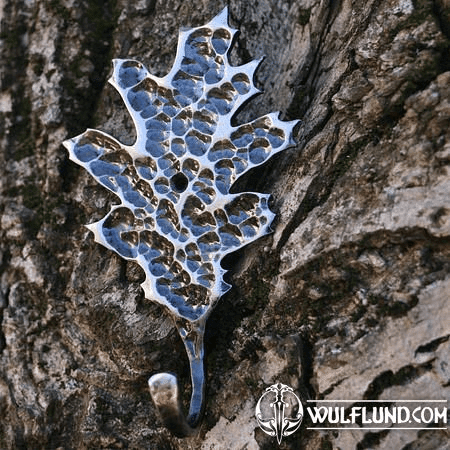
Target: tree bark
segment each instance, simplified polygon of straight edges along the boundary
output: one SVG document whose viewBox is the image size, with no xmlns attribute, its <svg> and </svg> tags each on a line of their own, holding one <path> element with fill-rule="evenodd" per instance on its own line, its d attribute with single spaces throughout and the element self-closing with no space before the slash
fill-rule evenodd
<svg viewBox="0 0 450 450">
<path fill-rule="evenodd" d="M 450 3 L 446 0 L 293 1 L 237 0 L 230 3 L 230 25 L 241 30 L 229 57 L 235 66 L 265 55 L 254 82 L 265 92 L 246 106 L 234 119 L 241 124 L 278 109 L 283 120 L 303 120 L 296 130 L 297 144 L 237 181 L 234 190 L 273 193 L 274 232 L 224 259 L 232 290 L 224 296 L 206 326 L 207 406 L 199 436 L 182 440 L 173 437 L 160 424 L 147 389 L 148 376 L 164 370 L 178 374 L 188 404 L 190 384 L 188 361 L 181 341 L 167 313 L 142 295 L 142 269 L 93 242 L 93 236 L 83 225 L 101 219 L 116 199 L 70 160 L 61 142 L 90 128 L 102 129 L 126 144 L 134 141 L 134 128 L 118 94 L 106 81 L 115 57 L 141 60 L 154 76 L 168 73 L 175 57 L 179 27 L 204 25 L 226 5 L 212 0 L 191 1 L 5 0 L 0 2 L 1 35 L 0 156 L 0 449 L 273 448 L 275 440 L 258 429 L 253 410 L 266 387 L 278 381 L 293 387 L 302 399 L 450 399 L 450 309 L 447 304 L 450 290 Z M 421 449 L 448 448 L 448 431 L 343 431 L 338 433 L 309 430 L 306 417 L 301 428 L 281 444 L 285 449 Z"/>
</svg>

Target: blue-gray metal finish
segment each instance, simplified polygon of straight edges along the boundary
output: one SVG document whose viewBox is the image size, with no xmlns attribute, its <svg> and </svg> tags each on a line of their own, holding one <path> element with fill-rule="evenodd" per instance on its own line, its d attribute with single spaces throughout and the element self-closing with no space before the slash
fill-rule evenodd
<svg viewBox="0 0 450 450">
<path fill-rule="evenodd" d="M 260 91 L 253 85 L 253 75 L 261 60 L 235 67 L 229 65 L 227 56 L 236 30 L 228 27 L 226 8 L 205 26 L 180 31 L 176 60 L 170 72 L 163 78 L 152 76 L 140 62 L 133 60 L 114 60 L 114 70 L 110 82 L 120 94 L 134 122 L 137 138 L 133 145 L 125 145 L 106 133 L 90 129 L 78 136 L 64 142 L 72 160 L 86 169 L 97 181 L 116 195 L 119 201 L 102 220 L 87 226 L 93 232 L 96 241 L 126 259 L 138 262 L 147 276 L 142 286 L 146 297 L 163 305 L 173 316 L 190 358 L 193 390 L 187 424 L 178 399 L 176 378 L 168 374 L 157 374 L 149 380 L 151 394 L 165 424 L 177 435 L 188 435 L 198 423 L 204 402 L 203 338 L 206 319 L 219 299 L 230 287 L 223 279 L 222 258 L 269 232 L 274 215 L 268 208 L 269 194 L 249 193 L 229 194 L 232 183 L 250 169 L 265 162 L 269 157 L 293 144 L 292 131 L 297 121 L 283 122 L 273 113 L 239 126 L 231 126 L 231 119 L 241 105 Z"/>
</svg>

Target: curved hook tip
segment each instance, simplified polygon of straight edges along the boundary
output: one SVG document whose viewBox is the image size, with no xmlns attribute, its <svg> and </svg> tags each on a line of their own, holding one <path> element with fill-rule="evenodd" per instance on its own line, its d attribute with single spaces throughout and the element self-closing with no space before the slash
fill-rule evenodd
<svg viewBox="0 0 450 450">
<path fill-rule="evenodd" d="M 148 382 L 152 399 L 157 409 L 164 426 L 168 428 L 176 437 L 184 437 L 191 436 L 196 433 L 196 429 L 191 427 L 188 423 L 183 413 L 180 395 L 176 376 L 168 373 L 159 373 L 149 378 Z"/>
<path fill-rule="evenodd" d="M 151 395 L 163 423 L 176 437 L 184 437 L 191 436 L 197 433 L 201 419 L 204 407 L 205 395 L 205 382 L 203 352 L 204 321 L 193 324 L 183 324 L 179 326 L 179 331 L 186 348 L 189 360 L 192 385 L 192 390 L 189 411 L 187 417 L 183 414 L 183 410 L 180 391 L 176 376 L 169 373 L 161 373 L 153 375 L 148 381 Z"/>
<path fill-rule="evenodd" d="M 158 410 L 163 409 L 178 409 L 178 385 L 176 376 L 169 373 L 161 373 L 152 376 L 148 381 L 151 395 L 154 403 Z"/>
</svg>

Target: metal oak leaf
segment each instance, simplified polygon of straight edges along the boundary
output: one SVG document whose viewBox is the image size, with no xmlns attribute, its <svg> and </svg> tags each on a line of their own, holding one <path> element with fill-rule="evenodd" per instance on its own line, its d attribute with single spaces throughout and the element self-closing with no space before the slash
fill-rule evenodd
<svg viewBox="0 0 450 450">
<path fill-rule="evenodd" d="M 231 119 L 244 102 L 259 92 L 253 84 L 253 75 L 261 59 L 236 67 L 229 65 L 227 56 L 236 30 L 228 27 L 226 8 L 205 26 L 180 31 L 176 60 L 170 72 L 163 78 L 152 76 L 140 62 L 133 60 L 114 60 L 114 70 L 110 82 L 120 94 L 134 122 L 137 135 L 135 143 L 128 147 L 102 131 L 90 129 L 76 137 L 64 142 L 72 160 L 86 169 L 98 182 L 116 195 L 120 201 L 99 221 L 88 226 L 98 242 L 126 259 L 137 262 L 144 270 L 146 278 L 142 286 L 147 299 L 160 303 L 172 313 L 190 359 L 193 390 L 187 422 L 182 414 L 175 377 L 168 374 L 157 374 L 149 380 L 152 396 L 164 423 L 178 436 L 190 435 L 200 419 L 204 401 L 203 339 L 206 319 L 219 299 L 230 287 L 223 279 L 222 258 L 269 232 L 274 215 L 268 208 L 269 194 L 249 193 L 230 194 L 230 188 L 238 178 L 252 168 L 265 162 L 269 157 L 293 144 L 292 131 L 297 121 L 283 122 L 273 113 L 236 127 L 231 126 Z"/>
</svg>

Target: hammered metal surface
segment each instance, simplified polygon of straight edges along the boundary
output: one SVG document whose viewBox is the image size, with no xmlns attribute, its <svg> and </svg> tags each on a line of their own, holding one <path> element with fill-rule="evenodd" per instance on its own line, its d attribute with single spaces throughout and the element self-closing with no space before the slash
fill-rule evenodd
<svg viewBox="0 0 450 450">
<path fill-rule="evenodd" d="M 103 219 L 88 226 L 94 233 L 95 240 L 126 259 L 135 261 L 145 270 L 146 280 L 142 285 L 146 297 L 164 305 L 178 317 L 194 321 L 206 316 L 218 298 L 231 287 L 223 281 L 224 270 L 219 263 L 223 257 L 267 233 L 274 215 L 268 208 L 268 194 L 250 193 L 229 194 L 230 188 L 237 178 L 293 143 L 291 135 L 295 122 L 281 122 L 274 113 L 234 128 L 229 121 L 240 106 L 258 92 L 253 83 L 253 75 L 260 61 L 254 61 L 239 67 L 229 66 L 227 55 L 235 30 L 228 26 L 226 9 L 205 26 L 181 31 L 175 63 L 171 71 L 163 78 L 153 77 L 140 62 L 132 60 L 115 60 L 111 84 L 118 90 L 135 124 L 137 135 L 134 145 L 128 147 L 105 133 L 90 129 L 79 136 L 65 142 L 72 160 L 85 168 L 97 181 L 115 194 L 120 200 Z"/>
</svg>

